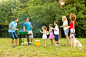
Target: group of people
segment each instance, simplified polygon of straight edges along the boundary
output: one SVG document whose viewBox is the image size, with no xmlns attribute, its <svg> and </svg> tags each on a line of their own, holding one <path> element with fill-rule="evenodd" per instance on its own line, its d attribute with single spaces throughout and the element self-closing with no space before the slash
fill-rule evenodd
<svg viewBox="0 0 86 57">
<path fill-rule="evenodd" d="M 8 31 L 12 39 L 12 45 L 14 47 L 16 47 L 18 45 L 17 42 L 18 37 L 17 36 L 15 32 L 15 30 L 19 30 L 15 27 L 17 27 L 18 18 L 15 18 L 13 22 L 11 22 L 9 26 L 9 30 Z M 23 26 L 23 30 L 26 31 L 31 31 L 32 33 L 32 28 L 33 28 L 31 24 L 31 22 L 29 22 L 29 18 L 27 16 L 25 19 L 26 21 Z M 33 34 L 28 37 L 31 38 L 31 43 L 32 45 L 33 38 Z M 16 45 L 13 44 L 14 42 L 14 37 L 15 39 Z"/>
<path fill-rule="evenodd" d="M 54 21 L 55 28 L 53 28 L 53 25 L 51 24 L 49 24 L 49 29 L 50 27 L 49 31 L 47 31 L 47 27 L 46 26 L 42 26 L 42 30 L 44 31 L 39 31 L 43 34 L 42 39 L 44 39 L 44 46 L 46 46 L 47 33 L 48 34 L 49 32 L 49 38 L 51 41 L 51 45 L 53 45 L 53 39 L 55 38 L 56 43 L 55 46 L 59 46 L 59 36 L 58 38 L 59 34 L 59 28 L 57 24 L 58 24 L 58 21 Z M 69 45 L 69 41 L 70 37 L 68 37 L 69 29 L 70 27 L 70 35 L 74 33 L 75 33 L 75 24 L 76 16 L 72 13 L 71 12 L 70 17 L 71 23 L 70 21 L 70 26 L 68 26 L 68 21 L 66 17 L 67 16 L 62 16 L 63 26 L 61 26 L 59 27 L 64 29 L 64 33 L 67 39 L 67 44 L 64 45 Z M 12 46 L 15 47 L 13 43 L 14 41 L 14 37 L 15 39 L 16 45 L 17 47 L 17 39 L 18 39 L 16 34 L 15 31 L 16 29 L 17 31 L 16 27 L 17 27 L 18 18 L 15 18 L 13 22 L 11 22 L 9 26 L 9 30 L 8 31 L 12 39 Z M 31 31 L 32 33 L 32 28 L 34 27 L 31 26 L 31 22 L 29 22 L 29 18 L 27 16 L 25 19 L 26 21 L 23 26 L 23 30 L 26 31 Z M 31 38 L 31 43 L 32 45 L 33 38 L 33 34 L 28 37 Z M 54 29 L 54 34 L 53 35 L 53 31 Z"/>
<path fill-rule="evenodd" d="M 56 43 L 55 46 L 59 46 L 59 38 L 58 40 L 59 36 L 58 38 L 59 34 L 59 28 L 57 24 L 58 24 L 58 21 L 54 21 L 55 28 L 53 28 L 53 25 L 51 24 L 49 24 L 49 29 L 50 27 L 49 31 L 47 31 L 47 27 L 46 26 L 42 26 L 42 30 L 44 31 L 39 31 L 43 34 L 42 39 L 44 39 L 44 46 L 46 46 L 47 33 L 49 33 L 49 38 L 47 38 L 51 40 L 51 45 L 53 45 L 53 39 L 55 38 Z M 68 21 L 66 17 L 67 16 L 62 16 L 62 18 L 63 26 L 60 26 L 60 28 L 63 28 L 64 32 L 65 35 L 67 40 L 67 44 L 64 45 L 69 45 L 69 41 L 70 37 L 68 37 L 69 30 L 70 28 L 70 35 L 75 33 L 75 23 L 76 17 L 72 12 L 70 15 L 70 21 L 71 19 L 70 26 L 68 26 Z M 54 29 L 54 34 L 53 35 L 53 31 Z M 54 35 L 55 35 L 55 36 L 54 37 Z"/>
</svg>

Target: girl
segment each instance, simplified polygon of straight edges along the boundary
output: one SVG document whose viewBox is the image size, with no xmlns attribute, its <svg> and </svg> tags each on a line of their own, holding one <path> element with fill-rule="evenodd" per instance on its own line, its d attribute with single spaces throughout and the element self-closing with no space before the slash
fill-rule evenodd
<svg viewBox="0 0 86 57">
<path fill-rule="evenodd" d="M 68 28 L 68 22 L 66 16 L 62 16 L 63 26 L 59 26 L 62 27 L 63 27 L 65 35 L 67 40 L 67 44 L 65 45 L 69 45 L 69 40 L 68 36 L 69 28 L 68 30 L 69 26 Z"/>
<path fill-rule="evenodd" d="M 50 35 L 49 34 L 49 38 L 51 41 L 51 45 L 53 45 L 53 40 L 55 37 L 53 34 L 52 27 L 54 26 L 51 24 L 49 24 L 49 29 L 50 27 L 49 31 Z"/>
<path fill-rule="evenodd" d="M 70 15 L 70 21 L 71 19 L 70 26 L 70 35 L 74 33 L 75 33 L 75 23 L 76 17 L 72 12 Z"/>
<path fill-rule="evenodd" d="M 42 28 L 43 32 L 41 31 L 39 31 L 43 34 L 42 39 L 44 39 L 44 46 L 46 46 L 46 42 L 47 36 L 47 30 L 46 26 L 43 26 Z"/>
</svg>

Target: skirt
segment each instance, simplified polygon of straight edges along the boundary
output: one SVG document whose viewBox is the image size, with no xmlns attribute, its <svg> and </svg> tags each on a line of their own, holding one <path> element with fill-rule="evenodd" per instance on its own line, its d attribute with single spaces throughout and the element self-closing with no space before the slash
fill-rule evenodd
<svg viewBox="0 0 86 57">
<path fill-rule="evenodd" d="M 56 37 L 52 34 L 50 34 L 48 39 L 54 39 Z"/>
<path fill-rule="evenodd" d="M 43 35 L 42 38 L 43 39 L 47 39 L 47 35 Z"/>
</svg>

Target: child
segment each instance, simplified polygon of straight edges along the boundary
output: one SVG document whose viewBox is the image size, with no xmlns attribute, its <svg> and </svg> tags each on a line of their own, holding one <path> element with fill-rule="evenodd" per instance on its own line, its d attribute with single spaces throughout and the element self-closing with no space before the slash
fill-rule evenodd
<svg viewBox="0 0 86 57">
<path fill-rule="evenodd" d="M 74 33 L 75 33 L 75 24 L 76 16 L 75 15 L 71 13 L 70 16 L 70 21 L 71 19 L 70 26 L 70 35 Z"/>
<path fill-rule="evenodd" d="M 46 26 L 43 26 L 42 28 L 43 32 L 41 31 L 39 31 L 43 34 L 42 39 L 44 39 L 44 46 L 46 46 L 46 42 L 47 36 L 47 30 Z"/>
<path fill-rule="evenodd" d="M 55 38 L 56 43 L 55 46 L 59 46 L 59 38 L 58 40 L 59 31 L 58 24 L 57 26 L 58 21 L 54 21 L 55 28 L 51 28 L 54 30 Z"/>
<path fill-rule="evenodd" d="M 53 45 L 53 40 L 55 37 L 53 34 L 52 27 L 54 26 L 51 24 L 49 24 L 49 29 L 50 27 L 49 31 L 50 35 L 49 34 L 49 38 L 51 41 L 51 45 Z"/>
</svg>

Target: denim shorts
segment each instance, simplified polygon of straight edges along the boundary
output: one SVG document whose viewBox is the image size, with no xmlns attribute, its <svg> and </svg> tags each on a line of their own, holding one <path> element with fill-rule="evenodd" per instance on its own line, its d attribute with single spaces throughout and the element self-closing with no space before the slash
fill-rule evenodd
<svg viewBox="0 0 86 57">
<path fill-rule="evenodd" d="M 60 40 L 58 39 L 58 35 L 55 35 L 55 41 L 56 41 Z"/>
<path fill-rule="evenodd" d="M 17 36 L 15 32 L 9 32 L 10 35 L 13 40 L 14 38 L 17 39 Z"/>
<path fill-rule="evenodd" d="M 64 31 L 65 35 L 68 35 L 69 31 L 69 29 L 65 30 Z"/>
</svg>

